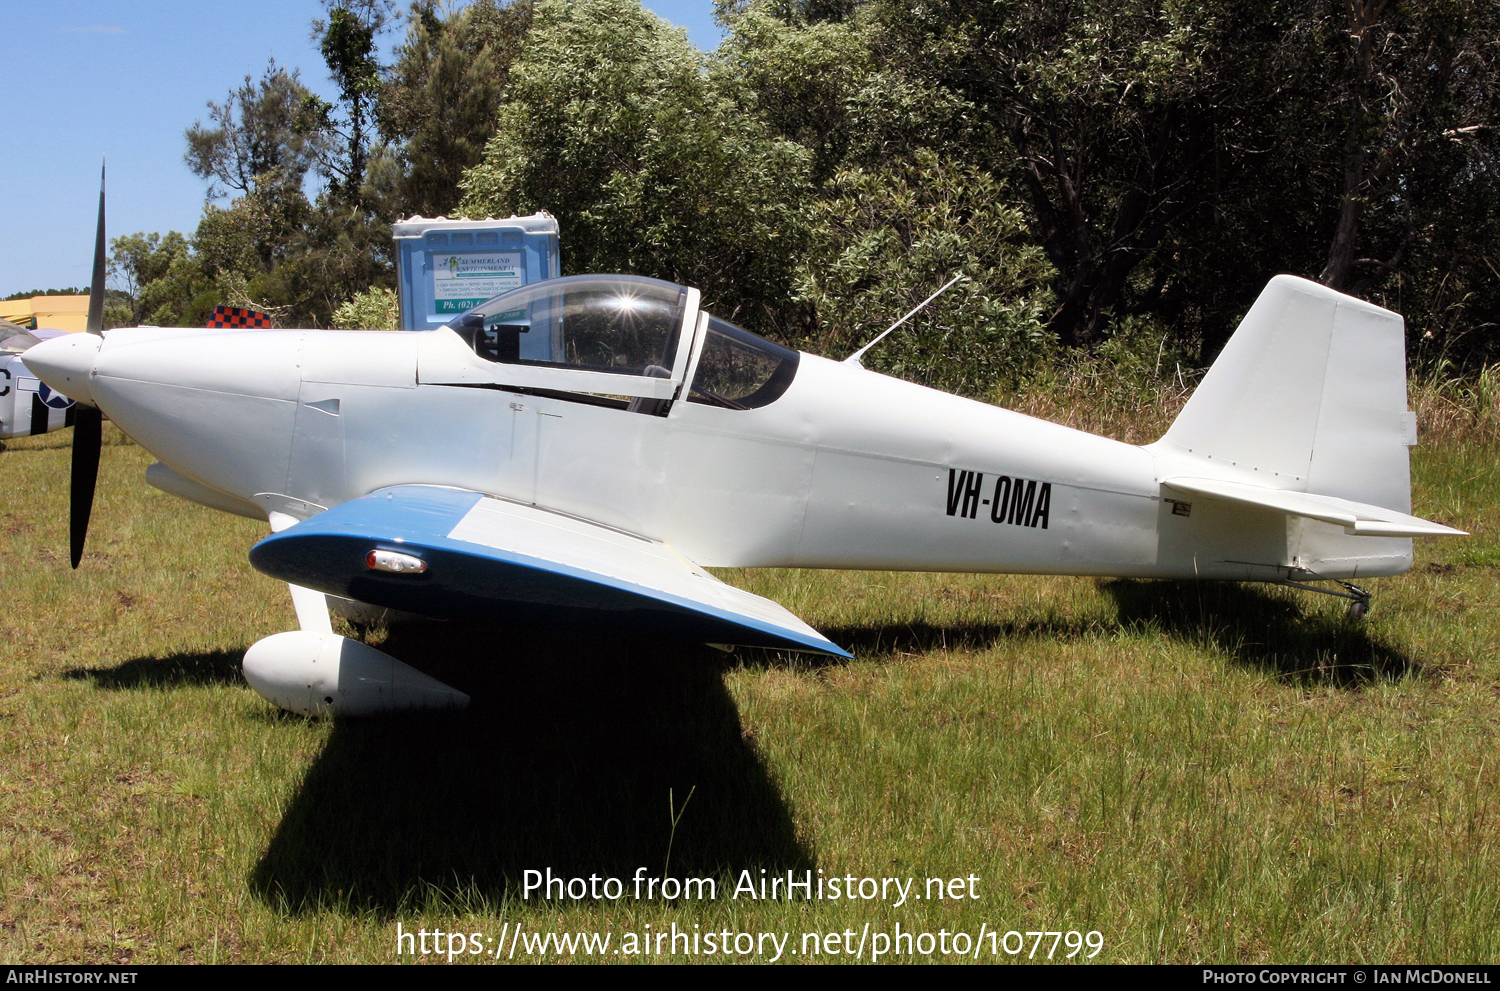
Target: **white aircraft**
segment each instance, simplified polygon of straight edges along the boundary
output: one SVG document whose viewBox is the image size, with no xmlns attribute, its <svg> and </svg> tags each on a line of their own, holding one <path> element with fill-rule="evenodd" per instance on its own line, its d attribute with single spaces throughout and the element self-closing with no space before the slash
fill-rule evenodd
<svg viewBox="0 0 1500 991">
<path fill-rule="evenodd" d="M 42 383 L 27 370 L 19 356 L 42 340 L 59 336 L 64 332 L 51 330 L 29 331 L 8 321 L 0 320 L 0 441 L 24 435 L 38 435 L 72 424 L 75 416 L 73 401 Z"/>
<path fill-rule="evenodd" d="M 203 505 L 268 521 L 273 532 L 249 551 L 255 568 L 290 585 L 301 629 L 257 641 L 244 656 L 247 681 L 273 703 L 296 712 L 347 714 L 465 705 L 468 697 L 363 644 L 333 634 L 328 605 L 333 597 L 427 616 L 582 625 L 732 644 L 849 655 L 778 604 L 717 581 L 703 567 L 781 567 L 1025 573 L 1302 583 L 1336 580 L 1361 615 L 1370 597 L 1349 580 L 1405 572 L 1412 564 L 1412 536 L 1462 533 L 1410 515 L 1408 447 L 1416 442 L 1414 417 L 1406 408 L 1403 321 L 1398 315 L 1293 276 L 1273 278 L 1163 439 L 1146 447 L 1121 443 L 773 344 L 702 311 L 698 290 L 642 277 L 603 274 L 547 280 L 499 296 L 440 329 L 416 332 L 132 328 L 70 336 L 33 347 L 24 359 L 42 380 L 78 400 L 72 554 L 77 567 L 97 468 L 99 411 L 159 459 L 147 481 Z"/>
</svg>

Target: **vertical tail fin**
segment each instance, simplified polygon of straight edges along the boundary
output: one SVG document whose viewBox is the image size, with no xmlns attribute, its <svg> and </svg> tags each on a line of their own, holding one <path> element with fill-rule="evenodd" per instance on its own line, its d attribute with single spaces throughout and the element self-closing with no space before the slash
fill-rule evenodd
<svg viewBox="0 0 1500 991">
<path fill-rule="evenodd" d="M 1409 446 L 1416 443 L 1415 417 L 1407 409 L 1403 319 L 1397 314 L 1303 279 L 1284 275 L 1270 281 L 1160 443 L 1196 459 L 1234 466 L 1268 487 L 1332 496 L 1410 513 Z"/>
</svg>

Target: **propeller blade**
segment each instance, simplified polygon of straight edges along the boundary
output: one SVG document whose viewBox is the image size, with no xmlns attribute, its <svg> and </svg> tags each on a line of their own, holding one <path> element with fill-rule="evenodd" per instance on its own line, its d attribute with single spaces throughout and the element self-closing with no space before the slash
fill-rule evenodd
<svg viewBox="0 0 1500 991">
<path fill-rule="evenodd" d="M 75 413 L 70 492 L 70 556 L 73 569 L 77 569 L 82 557 L 96 483 L 102 443 L 102 414 L 98 408 L 77 404 Z"/>
<path fill-rule="evenodd" d="M 70 556 L 72 568 L 76 570 L 82 558 L 96 485 L 102 442 L 102 412 L 95 407 L 79 403 L 75 408 L 70 494 Z M 86 332 L 102 336 L 106 268 L 105 167 L 101 163 L 101 184 L 92 277 L 86 325 Z"/>
<path fill-rule="evenodd" d="M 90 287 L 89 306 L 86 321 L 86 331 L 98 335 L 102 335 L 106 265 L 105 204 L 105 166 L 101 163 L 101 184 L 92 279 Z"/>
</svg>

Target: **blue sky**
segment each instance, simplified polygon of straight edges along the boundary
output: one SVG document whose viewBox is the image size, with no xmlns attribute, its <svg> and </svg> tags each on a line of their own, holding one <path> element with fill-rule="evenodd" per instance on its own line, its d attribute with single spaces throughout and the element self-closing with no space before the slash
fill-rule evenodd
<svg viewBox="0 0 1500 991">
<path fill-rule="evenodd" d="M 205 0 L 54 0 L 50 3 L 0 3 L 0 36 L 7 40 L 7 57 L 0 65 L 0 131 L 5 139 L 0 159 L 0 296 L 28 290 L 85 285 L 89 279 L 100 158 L 108 159 L 108 225 L 110 237 L 137 231 L 194 230 L 203 205 L 205 184 L 184 165 L 184 129 L 206 116 L 206 101 L 220 100 L 249 73 L 258 77 L 271 56 L 284 66 L 301 69 L 303 81 L 326 96 L 332 96 L 321 59 L 310 39 L 310 21 L 323 11 L 317 0 L 262 0 L 216 3 Z M 692 42 L 705 49 L 717 46 L 721 32 L 712 19 L 712 0 L 646 0 L 645 6 L 688 30 Z M 395 31 L 385 39 L 388 47 L 400 37 Z"/>
</svg>

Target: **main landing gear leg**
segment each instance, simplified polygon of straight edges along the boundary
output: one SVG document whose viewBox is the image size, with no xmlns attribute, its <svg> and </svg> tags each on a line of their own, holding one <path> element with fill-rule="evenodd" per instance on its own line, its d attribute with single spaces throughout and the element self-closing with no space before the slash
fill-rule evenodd
<svg viewBox="0 0 1500 991">
<path fill-rule="evenodd" d="M 1287 586 L 1306 591 L 1347 599 L 1349 603 L 1345 613 L 1350 619 L 1363 620 L 1369 612 L 1372 596 L 1370 592 L 1346 581 L 1335 581 L 1344 591 L 1339 591 L 1303 583 L 1286 580 L 1278 583 Z"/>
</svg>

